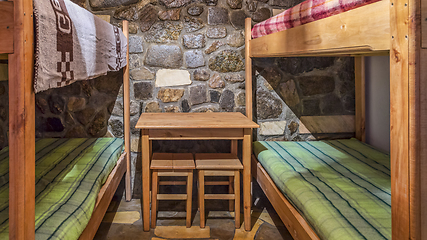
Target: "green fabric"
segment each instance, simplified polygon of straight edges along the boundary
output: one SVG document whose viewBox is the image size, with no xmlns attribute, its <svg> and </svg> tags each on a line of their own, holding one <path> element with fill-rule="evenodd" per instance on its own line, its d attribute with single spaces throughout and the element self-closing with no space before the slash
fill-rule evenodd
<svg viewBox="0 0 427 240">
<path fill-rule="evenodd" d="M 71 139 L 41 139 L 36 141 L 36 158 L 35 169 L 36 173 L 35 184 L 36 205 L 35 210 L 36 234 L 35 239 L 78 239 L 88 223 L 93 211 L 96 201 L 97 194 L 115 165 L 123 150 L 123 140 L 115 138 L 73 138 Z M 0 239 L 8 239 L 8 196 L 9 192 L 8 183 L 8 148 L 0 150 Z"/>
<path fill-rule="evenodd" d="M 380 239 L 391 239 L 391 196 L 390 159 L 389 155 L 355 139 L 347 140 L 318 141 L 304 142 L 270 142 L 266 141 L 254 143 L 254 151 L 259 161 L 284 195 L 300 212 L 314 229 L 320 238 L 326 240 L 365 239 L 373 240 Z"/>
</svg>

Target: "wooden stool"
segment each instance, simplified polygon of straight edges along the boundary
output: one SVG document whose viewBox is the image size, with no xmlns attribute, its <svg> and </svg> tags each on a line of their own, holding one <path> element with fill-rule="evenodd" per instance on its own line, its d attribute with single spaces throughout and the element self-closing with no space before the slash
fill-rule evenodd
<svg viewBox="0 0 427 240">
<path fill-rule="evenodd" d="M 207 154 L 195 154 L 196 165 L 199 181 L 198 180 L 199 198 L 200 222 L 200 228 L 205 228 L 205 207 L 204 203 L 205 199 L 234 200 L 235 208 L 235 227 L 240 229 L 240 176 L 239 171 L 244 168 L 237 156 L 229 153 L 209 153 Z M 230 179 L 234 177 L 234 192 L 232 191 L 228 194 L 205 194 L 204 185 L 230 185 L 230 181 L 205 181 L 205 176 L 228 176 Z"/>
<path fill-rule="evenodd" d="M 150 169 L 152 169 L 152 195 L 151 218 L 151 224 L 152 228 L 156 228 L 157 206 L 157 200 L 186 200 L 186 226 L 187 228 L 191 227 L 191 210 L 193 179 L 193 171 L 195 167 L 192 153 L 153 153 Z M 187 194 L 158 194 L 158 185 L 187 185 Z M 159 181 L 158 178 L 165 176 L 187 176 L 187 181 Z"/>
</svg>

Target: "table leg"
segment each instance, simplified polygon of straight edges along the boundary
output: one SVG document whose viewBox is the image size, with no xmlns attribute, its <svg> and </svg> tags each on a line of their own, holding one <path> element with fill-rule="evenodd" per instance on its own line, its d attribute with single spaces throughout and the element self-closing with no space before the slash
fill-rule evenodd
<svg viewBox="0 0 427 240">
<path fill-rule="evenodd" d="M 150 151 L 151 153 L 148 131 L 149 130 L 143 129 L 141 131 L 142 165 L 142 201 L 143 209 L 142 207 L 143 215 L 143 231 L 150 231 L 150 224 L 149 220 L 150 216 L 150 190 L 149 192 L 150 186 Z"/>
<path fill-rule="evenodd" d="M 243 170 L 243 194 L 244 216 L 244 225 L 246 231 L 251 231 L 251 146 L 252 142 L 251 137 L 251 129 L 244 129 L 244 136 L 242 150 L 242 160 L 244 169 Z"/>
</svg>

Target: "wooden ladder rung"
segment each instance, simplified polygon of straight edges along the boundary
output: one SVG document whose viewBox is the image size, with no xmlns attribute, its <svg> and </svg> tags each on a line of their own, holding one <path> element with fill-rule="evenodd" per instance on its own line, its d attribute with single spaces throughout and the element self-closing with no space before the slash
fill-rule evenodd
<svg viewBox="0 0 427 240">
<path fill-rule="evenodd" d="M 159 181 L 159 185 L 187 185 L 187 182 L 185 181 Z"/>
<path fill-rule="evenodd" d="M 204 183 L 205 187 L 207 185 L 228 185 L 231 183 L 228 181 L 205 181 L 205 185 Z"/>
<path fill-rule="evenodd" d="M 157 200 L 187 200 L 187 194 L 158 194 L 157 196 Z"/>
<path fill-rule="evenodd" d="M 205 194 L 204 197 L 206 199 L 214 199 L 218 200 L 231 199 L 235 199 L 235 194 Z"/>
</svg>

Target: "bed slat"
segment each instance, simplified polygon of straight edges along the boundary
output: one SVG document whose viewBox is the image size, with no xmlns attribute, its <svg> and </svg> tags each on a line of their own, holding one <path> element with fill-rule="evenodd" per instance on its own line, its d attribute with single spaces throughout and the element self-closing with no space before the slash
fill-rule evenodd
<svg viewBox="0 0 427 240">
<path fill-rule="evenodd" d="M 1 18 L 0 25 L 0 54 L 3 53 L 13 53 L 14 27 L 14 17 L 13 13 L 14 9 L 14 5 L 13 2 L 5 1 L 0 1 L 0 14 Z"/>
</svg>

